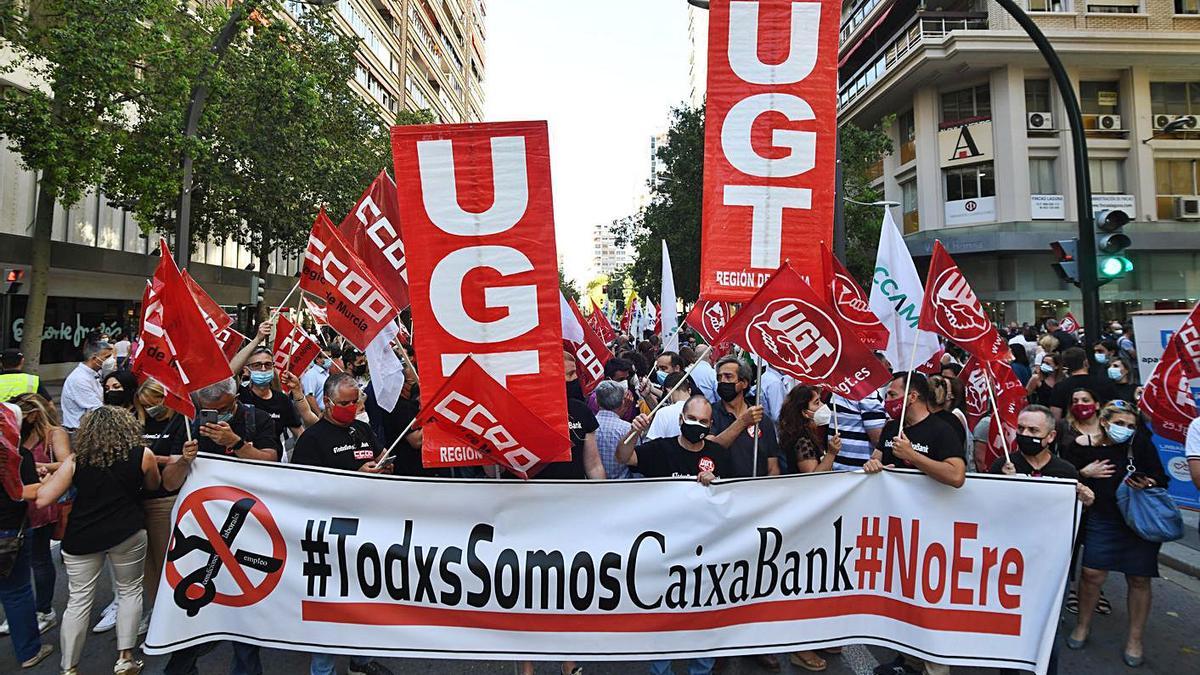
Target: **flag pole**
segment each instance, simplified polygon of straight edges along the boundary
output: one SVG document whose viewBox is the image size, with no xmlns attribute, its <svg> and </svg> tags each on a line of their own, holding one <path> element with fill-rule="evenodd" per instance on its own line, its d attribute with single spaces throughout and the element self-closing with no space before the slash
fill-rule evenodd
<svg viewBox="0 0 1200 675">
<path fill-rule="evenodd" d="M 906 415 L 907 405 L 907 398 L 911 382 L 911 376 L 915 367 L 915 361 L 917 348 L 919 340 L 919 329 L 914 335 L 913 345 L 911 350 L 909 363 L 905 378 L 905 386 L 903 398 L 901 415 L 898 423 L 899 435 L 904 438 L 904 420 Z"/>
<path fill-rule="evenodd" d="M 711 350 L 711 345 L 705 345 L 705 350 L 698 355 L 696 361 L 685 371 L 684 376 L 669 390 L 663 394 L 658 403 L 647 415 L 651 417 L 660 409 L 674 391 L 689 378 L 695 367 L 705 358 Z M 623 442 L 628 442 L 634 438 L 637 434 L 631 431 Z"/>
<path fill-rule="evenodd" d="M 999 425 L 998 432 L 1005 457 L 1006 463 L 1011 463 L 1006 434 L 1000 416 L 994 392 L 994 387 L 989 368 L 985 365 L 983 369 L 992 406 L 993 412 L 992 425 Z"/>
<path fill-rule="evenodd" d="M 757 477 L 759 450 L 759 438 L 762 434 L 758 423 L 755 424 L 754 447 L 754 452 L 753 477 Z M 755 353 L 756 359 L 756 386 L 761 399 L 762 357 Z M 761 405 L 761 400 L 757 402 Z"/>
<path fill-rule="evenodd" d="M 283 307 L 286 306 L 291 297 L 300 286 L 300 281 L 298 280 L 289 292 L 272 313 L 268 320 L 269 321 L 273 322 L 280 312 Z"/>
<path fill-rule="evenodd" d="M 375 460 L 376 466 L 379 466 L 382 462 L 388 458 L 399 443 L 411 430 L 415 424 L 418 416 L 414 416 L 414 417 L 405 428 L 392 443 L 382 456 Z"/>
</svg>

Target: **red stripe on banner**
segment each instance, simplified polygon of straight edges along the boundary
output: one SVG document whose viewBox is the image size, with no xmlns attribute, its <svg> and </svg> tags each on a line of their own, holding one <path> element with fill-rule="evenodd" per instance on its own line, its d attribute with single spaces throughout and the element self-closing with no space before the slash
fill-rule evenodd
<svg viewBox="0 0 1200 675">
<path fill-rule="evenodd" d="M 715 629 L 742 624 L 830 618 L 855 615 L 871 615 L 889 618 L 928 630 L 1020 636 L 1021 615 L 977 610 L 925 607 L 893 598 L 864 594 L 834 597 L 773 601 L 706 611 L 608 614 L 552 614 L 469 610 L 372 602 L 342 602 L 302 601 L 302 618 L 306 621 L 360 625 L 391 626 L 443 626 L 463 628 L 533 632 L 586 632 L 611 633 L 656 632 Z"/>
</svg>

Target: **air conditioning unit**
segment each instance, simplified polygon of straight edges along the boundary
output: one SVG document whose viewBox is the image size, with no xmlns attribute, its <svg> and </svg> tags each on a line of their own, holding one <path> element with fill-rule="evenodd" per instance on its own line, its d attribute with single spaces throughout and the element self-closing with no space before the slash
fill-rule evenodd
<svg viewBox="0 0 1200 675">
<path fill-rule="evenodd" d="M 1027 112 L 1027 130 L 1053 130 L 1053 125 L 1052 116 L 1050 112 Z"/>
<path fill-rule="evenodd" d="M 1185 115 L 1178 118 L 1184 120 L 1183 126 L 1185 130 L 1196 130 L 1200 125 L 1200 116 L 1196 115 Z"/>
<path fill-rule="evenodd" d="M 1183 115 L 1157 114 L 1153 116 L 1153 130 L 1160 131 L 1166 128 L 1170 124 L 1178 120 L 1182 120 L 1183 130 L 1195 130 L 1200 124 L 1200 116 L 1194 115 Z"/>
<path fill-rule="evenodd" d="M 1110 114 L 1102 114 L 1097 116 L 1097 129 L 1103 131 L 1117 131 L 1122 129 L 1120 115 Z"/>
<path fill-rule="evenodd" d="M 1153 130 L 1157 131 L 1165 128 L 1174 118 L 1174 116 L 1167 114 L 1157 114 L 1153 116 Z"/>
<path fill-rule="evenodd" d="M 1175 198 L 1175 219 L 1180 220 L 1200 220 L 1200 196 L 1184 196 Z"/>
</svg>

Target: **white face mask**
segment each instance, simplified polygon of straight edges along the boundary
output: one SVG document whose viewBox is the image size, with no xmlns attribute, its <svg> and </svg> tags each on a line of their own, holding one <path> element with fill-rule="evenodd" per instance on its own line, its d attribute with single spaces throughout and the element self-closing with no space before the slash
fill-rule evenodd
<svg viewBox="0 0 1200 675">
<path fill-rule="evenodd" d="M 820 426 L 827 426 L 830 422 L 832 418 L 832 411 L 827 404 L 822 404 L 818 409 L 813 412 L 812 418 L 815 425 Z"/>
<path fill-rule="evenodd" d="M 116 370 L 117 366 L 117 362 L 115 356 L 111 356 L 102 362 L 101 369 L 101 374 L 107 374 Z"/>
</svg>

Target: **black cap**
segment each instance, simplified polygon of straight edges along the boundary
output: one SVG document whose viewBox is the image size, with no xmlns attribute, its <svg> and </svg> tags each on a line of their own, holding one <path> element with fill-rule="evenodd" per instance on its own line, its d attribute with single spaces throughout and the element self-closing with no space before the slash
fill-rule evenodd
<svg viewBox="0 0 1200 675">
<path fill-rule="evenodd" d="M 15 369 L 20 365 L 24 357 L 22 353 L 19 349 L 12 349 L 11 348 L 3 351 L 0 355 L 0 368 L 7 369 Z"/>
</svg>

